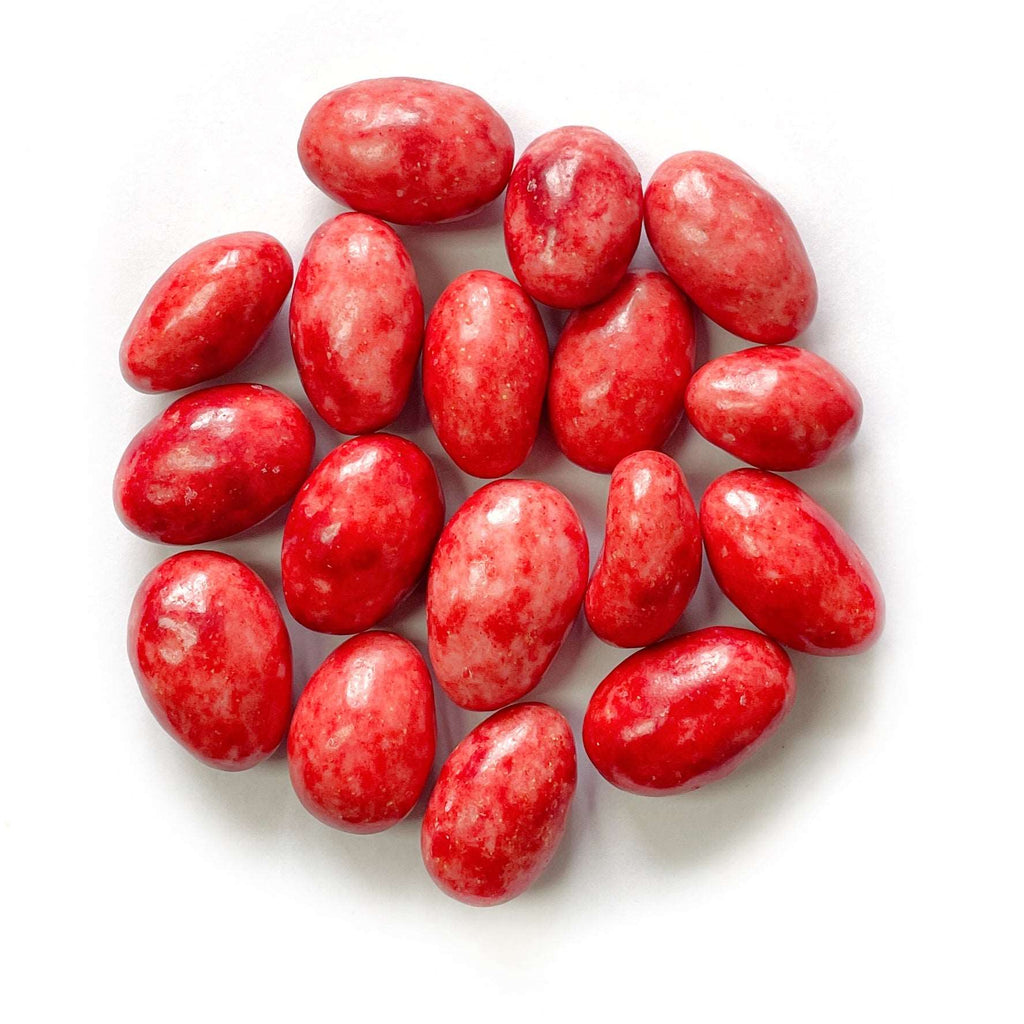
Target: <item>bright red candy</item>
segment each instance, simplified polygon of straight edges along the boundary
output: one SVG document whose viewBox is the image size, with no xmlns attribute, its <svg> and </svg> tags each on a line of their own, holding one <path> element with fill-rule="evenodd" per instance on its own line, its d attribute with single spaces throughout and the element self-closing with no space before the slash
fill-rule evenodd
<svg viewBox="0 0 1024 1024">
<path fill-rule="evenodd" d="M 864 556 L 838 523 L 800 488 L 775 474 L 745 468 L 731 472 L 713 481 L 703 496 L 700 512 L 701 529 L 710 567 L 723 592 L 756 627 L 792 649 L 819 655 L 855 654 L 875 642 L 883 627 L 884 603 L 879 584 Z"/>
<path fill-rule="evenodd" d="M 254 572 L 235 558 L 213 551 L 187 551 L 169 557 L 150 572 L 139 587 L 131 609 L 128 630 L 129 657 L 144 698 L 162 727 L 194 756 L 214 767 L 231 771 L 247 769 L 269 756 L 279 745 L 287 731 L 291 700 L 292 665 L 290 643 L 280 612 L 269 590 Z"/>
<path fill-rule="evenodd" d="M 549 360 L 547 336 L 535 305 L 521 287 L 502 275 L 486 270 L 476 270 L 457 277 L 441 295 L 427 322 L 423 361 L 423 386 L 427 409 L 440 442 L 463 472 L 480 477 L 501 477 L 513 471 L 526 459 L 537 436 L 547 382 Z"/>
<path fill-rule="evenodd" d="M 791 341 L 809 325 L 816 309 L 817 289 L 814 274 L 797 231 L 781 204 L 736 164 L 716 154 L 696 151 L 677 154 L 661 164 L 650 180 L 645 197 L 645 223 L 650 244 L 671 277 L 703 313 L 730 332 L 750 341 L 768 344 Z"/>
<path fill-rule="evenodd" d="M 862 401 L 853 384 L 827 361 L 808 351 L 788 346 L 745 349 L 709 361 L 693 375 L 685 395 L 688 419 L 705 438 L 745 462 L 765 470 L 790 471 L 816 466 L 846 446 L 857 432 L 862 418 Z"/>
<path fill-rule="evenodd" d="M 543 482 L 516 479 L 492 482 L 472 494 L 446 526 L 437 545 L 428 576 L 427 619 L 429 654 L 439 684 L 456 704 L 472 710 L 492 710 L 519 699 L 537 685 L 566 637 L 583 600 L 587 580 L 588 546 L 582 523 L 566 496 Z"/>
<path fill-rule="evenodd" d="M 286 605 L 297 621 L 310 629 L 337 634 L 355 633 L 373 626 L 392 611 L 413 588 L 426 567 L 444 520 L 444 498 L 434 467 L 424 452 L 411 442 L 385 433 L 355 438 L 337 447 L 320 463 L 298 493 L 285 525 L 282 548 L 282 580 Z"/>
<path fill-rule="evenodd" d="M 434 81 L 411 78 L 383 78 L 358 82 L 326 94 L 308 111 L 298 142 L 299 160 L 310 179 L 328 195 L 357 209 L 404 225 L 434 222 L 468 214 L 497 197 L 508 181 L 514 158 L 514 142 L 510 129 L 500 115 L 479 96 L 466 89 Z"/>
<path fill-rule="evenodd" d="M 668 640 L 629 656 L 602 681 L 590 700 L 583 722 L 583 741 L 586 752 L 599 772 L 612 784 L 628 792 L 656 796 L 689 791 L 728 774 L 774 731 L 791 705 L 795 694 L 795 678 L 789 658 L 775 642 L 757 633 L 739 628 L 711 627 Z"/>
<path fill-rule="evenodd" d="M 406 404 L 423 336 L 423 306 L 415 272 L 407 251 L 394 231 L 383 222 L 359 212 L 335 217 L 319 227 L 309 241 L 298 270 L 290 308 L 289 323 L 293 353 L 302 384 L 314 408 L 329 425 L 342 433 L 359 434 L 374 431 L 392 422 Z"/>
<path fill-rule="evenodd" d="M 702 551 L 698 516 L 682 472 L 674 460 L 659 452 L 643 451 L 625 457 L 612 473 L 608 499 L 604 544 L 585 595 L 585 612 L 593 632 L 606 642 L 623 647 L 642 647 L 659 640 L 674 626 L 696 590 L 701 571 Z"/>
<path fill-rule="evenodd" d="M 238 384 L 207 388 L 182 396 L 146 425 L 130 443 L 117 468 L 114 484 L 114 503 L 119 516 L 127 527 L 145 539 L 171 544 L 196 544 L 227 537 L 257 524 L 292 498 L 307 474 L 312 459 L 315 439 L 312 427 L 298 406 L 288 397 L 266 385 Z"/>
<path fill-rule="evenodd" d="M 422 824 L 421 849 L 425 866 L 440 890 L 462 902 L 477 906 L 499 905 L 521 894 L 537 879 L 552 858 L 561 840 L 576 783 L 576 755 L 571 729 L 561 713 L 542 703 L 525 703 L 503 709 L 485 720 L 464 738 L 445 762 L 429 800 Z"/>
<path fill-rule="evenodd" d="M 384 831 L 406 816 L 418 800 L 433 764 L 436 731 L 432 684 L 424 660 L 412 644 L 391 632 L 366 632 L 353 637 L 337 648 L 311 677 L 296 706 L 288 736 L 288 762 L 293 788 L 306 809 L 326 824 L 350 832 L 364 834 Z"/>
<path fill-rule="evenodd" d="M 592 471 L 609 473 L 620 460 L 635 451 L 661 448 L 676 426 L 684 408 L 685 391 L 694 365 L 695 343 L 693 319 L 686 299 L 665 275 L 654 271 L 630 272 L 612 294 L 599 304 L 573 313 L 566 322 L 554 354 L 549 385 L 549 418 L 557 444 L 570 460 Z"/>
<path fill-rule="evenodd" d="M 538 137 L 522 154 L 512 173 L 505 199 L 504 224 L 506 248 L 514 274 L 532 298 L 559 308 L 578 308 L 604 299 L 620 282 L 637 247 L 642 227 L 643 195 L 640 174 L 626 151 L 607 135 L 591 127 L 562 127 Z"/>
<path fill-rule="evenodd" d="M 258 232 L 241 232 L 214 238 L 199 244 L 177 259 L 150 289 L 129 326 L 121 346 L 120 361 L 123 377 L 132 387 L 145 392 L 165 392 L 189 387 L 224 374 L 244 360 L 255 348 L 281 306 L 293 281 L 290 255 L 274 237 Z"/>
</svg>

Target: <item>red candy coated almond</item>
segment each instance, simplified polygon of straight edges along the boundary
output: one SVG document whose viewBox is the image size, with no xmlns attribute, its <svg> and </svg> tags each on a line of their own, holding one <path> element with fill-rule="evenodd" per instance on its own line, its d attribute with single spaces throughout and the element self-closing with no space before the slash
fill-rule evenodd
<svg viewBox="0 0 1024 1024">
<path fill-rule="evenodd" d="M 421 655 L 411 643 L 390 632 L 365 632 L 351 638 L 335 650 L 311 677 L 296 706 L 288 736 L 288 764 L 293 788 L 306 809 L 326 824 L 350 832 L 363 834 L 383 831 L 404 818 L 417 801 L 433 764 L 435 745 L 435 718 L 431 679 Z"/>
<path fill-rule="evenodd" d="M 693 596 L 700 578 L 702 551 L 698 516 L 683 474 L 673 459 L 659 452 L 641 451 L 622 460 L 612 474 L 608 497 L 604 544 L 586 592 L 585 611 L 590 627 L 603 641 L 623 647 L 642 647 L 662 638 L 675 624 Z"/>
<path fill-rule="evenodd" d="M 261 579 L 239 560 L 213 551 L 190 551 L 173 555 L 154 568 L 140 584 L 129 615 L 128 640 L 130 661 L 147 704 L 164 729 L 197 758 L 214 767 L 230 771 L 248 769 L 276 750 L 287 731 L 291 700 L 292 662 L 289 638 L 276 602 Z"/>
<path fill-rule="evenodd" d="M 526 703 L 503 709 L 477 726 L 455 749 L 444 764 L 429 800 L 421 830 L 421 849 L 426 868 L 437 885 L 450 896 L 471 905 L 486 906 L 505 902 L 523 893 L 544 870 L 561 841 L 576 782 L 576 755 L 571 729 L 561 713 L 542 703 Z"/>
<path fill-rule="evenodd" d="M 746 629 L 712 627 L 674 638 L 638 652 L 621 663 L 599 685 L 588 706 L 583 723 L 583 745 L 596 768 L 609 782 L 626 791 L 646 795 L 665 795 L 691 790 L 728 774 L 774 730 L 794 700 L 795 680 L 788 656 L 774 641 Z"/>
<path fill-rule="evenodd" d="M 241 232 L 206 240 L 179 257 L 151 287 L 125 334 L 120 351 L 121 370 L 126 381 L 139 391 L 154 392 L 179 390 L 215 378 L 234 368 L 254 350 L 284 301 L 293 281 L 290 255 L 274 237 L 258 232 Z"/>
<path fill-rule="evenodd" d="M 880 587 L 865 557 L 837 522 L 807 494 L 789 481 L 766 471 L 736 470 L 714 480 L 703 496 L 700 512 L 701 529 L 710 567 L 723 592 L 755 626 L 783 644 L 797 650 L 818 655 L 850 655 L 869 647 L 881 633 L 884 617 L 884 603 Z"/>
</svg>

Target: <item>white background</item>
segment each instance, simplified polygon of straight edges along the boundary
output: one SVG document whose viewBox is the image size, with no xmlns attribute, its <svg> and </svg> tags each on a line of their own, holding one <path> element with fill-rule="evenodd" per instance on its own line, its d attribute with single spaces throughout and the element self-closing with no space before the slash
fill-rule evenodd
<svg viewBox="0 0 1024 1024">
<path fill-rule="evenodd" d="M 2 935 L 0 1006 L 8 1020 L 174 1020 L 563 1018 L 707 1020 L 1018 1020 L 1021 688 L 1021 246 L 1020 84 L 1012 28 L 992 4 L 817 3 L 625 4 L 223 4 L 182 0 L 173 4 L 36 5 L 31 21 L 8 15 L 4 62 L 6 327 L 4 334 L 5 630 L 0 867 Z M 818 273 L 820 312 L 802 341 L 837 364 L 862 389 L 866 421 L 854 445 L 832 464 L 794 477 L 844 522 L 875 565 L 888 599 L 888 631 L 870 654 L 843 660 L 796 656 L 799 701 L 773 743 L 730 778 L 692 794 L 657 801 L 625 795 L 601 781 L 584 757 L 569 833 L 551 869 L 527 895 L 499 909 L 467 909 L 436 891 L 419 862 L 417 815 L 380 837 L 352 837 L 321 826 L 293 798 L 281 756 L 243 775 L 220 774 L 193 761 L 148 716 L 125 658 L 124 622 L 135 586 L 168 551 L 124 532 L 109 503 L 111 475 L 126 441 L 169 399 L 135 394 L 118 378 L 116 348 L 139 300 L 166 264 L 200 239 L 257 228 L 279 236 L 297 261 L 309 233 L 338 209 L 305 179 L 293 150 L 304 113 L 323 92 L 354 80 L 395 74 L 437 78 L 476 89 L 509 119 L 520 150 L 540 132 L 566 123 L 594 124 L 624 144 L 647 178 L 661 160 L 682 149 L 709 148 L 733 158 L 778 195 L 797 223 Z M 462 225 L 404 230 L 429 305 L 455 274 L 480 266 L 507 272 L 498 205 Z M 589 693 L 621 656 L 577 626 L 535 696 L 564 709 L 577 730 Z M 607 480 L 567 464 L 545 437 L 518 476 L 545 475 L 578 504 L 597 556 Z M 263 349 L 228 379 L 268 381 L 303 402 L 281 315 Z M 473 487 L 439 450 L 418 397 L 396 426 L 436 455 L 451 513 Z M 696 494 L 735 462 L 683 429 L 670 442 Z M 219 547 L 250 562 L 277 588 L 281 516 Z M 707 578 L 680 627 L 743 622 Z M 337 641 L 290 625 L 297 652 L 297 687 Z M 459 712 L 442 696 L 439 758 L 480 716 Z M 424 644 L 422 590 L 385 624 Z M 701 355 L 741 347 L 715 327 Z M 341 439 L 319 423 L 319 456 Z M 654 265 L 645 241 L 635 262 Z"/>
</svg>

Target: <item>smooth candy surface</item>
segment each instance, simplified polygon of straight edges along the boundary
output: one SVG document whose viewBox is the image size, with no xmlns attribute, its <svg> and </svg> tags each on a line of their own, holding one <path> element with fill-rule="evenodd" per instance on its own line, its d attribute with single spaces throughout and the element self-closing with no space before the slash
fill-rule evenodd
<svg viewBox="0 0 1024 1024">
<path fill-rule="evenodd" d="M 380 220 L 360 213 L 342 214 L 320 226 L 309 241 L 298 270 L 290 308 L 289 324 L 293 354 L 303 386 L 315 410 L 332 428 L 347 434 L 368 433 L 388 425 L 399 415 L 407 400 L 423 336 L 423 305 L 410 255 L 394 231 Z"/>
<path fill-rule="evenodd" d="M 291 700 L 292 664 L 289 637 L 276 603 L 262 580 L 238 559 L 213 551 L 192 551 L 175 554 L 155 567 L 140 584 L 131 609 L 128 628 L 129 658 L 146 703 L 163 728 L 194 756 L 213 767 L 230 771 L 244 770 L 267 758 L 279 745 L 287 731 Z"/>
<path fill-rule="evenodd" d="M 558 447 L 575 463 L 595 472 L 611 472 L 619 461 L 633 452 L 661 448 L 676 426 L 684 408 L 685 392 L 693 367 L 695 351 L 694 325 L 688 302 L 666 275 L 652 271 L 634 271 L 601 303 L 573 313 L 566 322 L 553 357 L 549 387 L 549 418 Z"/>
<path fill-rule="evenodd" d="M 730 472 L 712 482 L 703 497 L 700 511 L 701 529 L 710 567 L 723 592 L 755 626 L 780 642 L 799 651 L 821 655 L 856 654 L 875 641 L 883 628 L 884 604 L 881 590 L 868 562 L 839 524 L 805 492 L 789 481 L 768 472 L 746 469 Z"/>
<path fill-rule="evenodd" d="M 701 571 L 702 551 L 698 515 L 684 477 L 676 462 L 660 452 L 644 451 L 625 457 L 612 473 L 608 497 L 604 544 L 586 592 L 585 613 L 593 632 L 604 641 L 622 647 L 644 647 L 660 639 L 675 625 L 696 590 Z"/>
<path fill-rule="evenodd" d="M 429 800 L 422 824 L 421 847 L 425 867 L 440 889 L 457 900 L 476 906 L 498 905 L 520 895 L 538 878 L 553 856 L 563 836 L 576 781 L 576 753 L 570 726 L 559 712 L 544 703 L 526 703 L 503 709 L 482 722 L 458 745 L 445 762 Z"/>
<path fill-rule="evenodd" d="M 501 477 L 515 470 L 527 458 L 538 432 L 547 382 L 549 359 L 547 337 L 535 305 L 519 285 L 496 273 L 478 269 L 458 277 L 442 293 L 429 318 L 424 342 L 423 387 L 428 413 L 441 444 L 462 471 L 480 477 Z"/>
<path fill-rule="evenodd" d="M 285 525 L 282 548 L 282 581 L 287 608 L 300 624 L 317 631 L 344 635 L 369 628 L 391 612 L 413 588 L 425 569 L 444 520 L 444 499 L 434 467 L 423 451 L 410 441 L 384 433 L 351 439 L 332 451 L 317 467 L 298 493 Z"/>
<path fill-rule="evenodd" d="M 131 386 L 146 393 L 179 390 L 215 378 L 234 368 L 254 350 L 284 301 L 293 281 L 290 255 L 274 237 L 258 232 L 241 232 L 213 238 L 195 246 L 174 262 L 149 290 L 127 330 L 120 349 L 121 374 Z"/>
<path fill-rule="evenodd" d="M 811 352 L 788 346 L 742 350 L 709 361 L 693 375 L 685 395 L 688 419 L 705 438 L 741 460 L 759 468 L 778 471 L 791 471 L 815 466 L 847 446 L 857 432 L 862 418 L 862 400 L 852 383 L 828 362 Z"/>
<path fill-rule="evenodd" d="M 532 298 L 559 308 L 578 308 L 604 299 L 622 279 L 639 242 L 643 212 L 643 195 L 640 174 L 625 150 L 604 133 L 589 127 L 569 126 L 541 135 L 523 152 L 512 173 L 505 199 L 504 224 L 506 248 L 514 274 Z"/>
<path fill-rule="evenodd" d="M 498 113 L 474 92 L 455 86 L 416 78 L 384 78 L 358 82 L 326 94 L 308 112 L 297 143 L 300 161 L 309 178 L 328 195 L 356 209 L 403 225 L 435 222 L 468 214 L 497 197 L 507 184 L 514 160 L 514 142 L 510 129 Z"/>
<path fill-rule="evenodd" d="M 746 629 L 712 627 L 674 638 L 629 656 L 602 681 L 590 700 L 583 722 L 584 749 L 600 773 L 612 784 L 628 792 L 656 796 L 691 790 L 727 775 L 776 729 L 795 698 L 795 678 L 788 656 L 774 641 Z"/>
<path fill-rule="evenodd" d="M 125 451 L 115 474 L 114 501 L 119 517 L 130 530 L 147 539 L 170 544 L 197 544 L 226 537 L 256 525 L 293 497 L 309 470 L 314 448 L 314 431 L 299 407 L 287 396 L 263 384 L 238 384 L 206 388 L 181 397 L 141 429 Z"/>
<path fill-rule="evenodd" d="M 730 332 L 750 341 L 768 344 L 790 341 L 806 328 L 813 318 L 818 296 L 815 277 L 797 230 L 779 202 L 732 161 L 712 153 L 696 151 L 677 154 L 664 162 L 651 177 L 645 197 L 645 224 L 650 244 L 670 276 L 702 312 Z"/>
<path fill-rule="evenodd" d="M 293 788 L 306 809 L 326 824 L 350 832 L 364 834 L 384 831 L 405 817 L 418 800 L 433 764 L 436 731 L 432 684 L 425 662 L 412 644 L 391 632 L 366 632 L 353 637 L 337 648 L 311 677 L 296 706 L 288 736 L 288 765 Z"/>
<path fill-rule="evenodd" d="M 563 642 L 583 601 L 587 579 L 588 544 L 581 522 L 566 496 L 546 483 L 527 480 L 500 480 L 486 485 L 470 496 L 446 526 L 437 545 L 428 577 L 427 622 L 429 655 L 439 684 L 456 704 L 472 710 L 492 710 L 519 699 L 537 685 Z"/>
</svg>

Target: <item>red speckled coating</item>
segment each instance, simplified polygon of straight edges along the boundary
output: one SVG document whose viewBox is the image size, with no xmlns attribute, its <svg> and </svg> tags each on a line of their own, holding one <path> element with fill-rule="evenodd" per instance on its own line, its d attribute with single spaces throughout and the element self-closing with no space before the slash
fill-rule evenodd
<svg viewBox="0 0 1024 1024">
<path fill-rule="evenodd" d="M 288 762 L 293 788 L 306 809 L 326 824 L 350 832 L 364 834 L 384 831 L 405 817 L 417 801 L 432 767 L 435 749 L 435 717 L 432 684 L 425 663 L 414 646 L 394 633 L 368 631 L 350 639 L 337 648 L 311 677 L 296 706 L 288 737 Z"/>
<path fill-rule="evenodd" d="M 554 352 L 549 387 L 549 417 L 556 442 L 571 461 L 596 472 L 611 472 L 621 459 L 636 451 L 661 448 L 676 426 L 684 408 L 685 390 L 693 368 L 695 344 L 693 319 L 686 299 L 664 274 L 652 271 L 630 272 L 614 292 L 601 303 L 570 315 Z"/>
<path fill-rule="evenodd" d="M 307 114 L 298 143 L 299 160 L 310 179 L 328 195 L 357 209 L 403 225 L 435 222 L 468 214 L 497 197 L 507 184 L 514 160 L 514 141 L 510 130 L 499 114 L 474 92 L 455 86 L 416 78 L 384 78 L 358 82 L 324 95 Z"/>
<path fill-rule="evenodd" d="M 128 655 L 146 703 L 164 729 L 193 755 L 213 767 L 231 771 L 247 769 L 266 758 L 279 746 L 287 731 L 291 700 L 292 664 L 289 639 L 280 612 L 269 590 L 254 572 L 235 558 L 213 551 L 188 551 L 171 556 L 151 571 L 141 583 L 131 609 L 128 628 Z"/>
<path fill-rule="evenodd" d="M 423 305 L 410 255 L 394 231 L 380 220 L 360 213 L 340 215 L 320 226 L 309 241 L 298 270 L 290 308 L 289 324 L 293 353 L 303 386 L 315 410 L 333 429 L 350 434 L 367 433 L 384 427 L 397 417 L 406 403 L 423 337 Z"/>
<path fill-rule="evenodd" d="M 127 447 L 115 474 L 114 501 L 119 517 L 130 530 L 147 539 L 170 544 L 198 544 L 226 537 L 256 525 L 293 497 L 310 468 L 315 441 L 313 429 L 299 407 L 287 396 L 263 384 L 237 384 L 207 388 L 182 396 L 143 428 Z"/>
<path fill-rule="evenodd" d="M 149 290 L 127 331 L 120 349 L 121 372 L 129 385 L 143 392 L 165 392 L 189 387 L 224 374 L 244 360 L 255 348 L 281 306 L 293 281 L 290 256 L 278 240 L 260 232 L 242 232 L 214 238 L 195 246 L 173 263 Z"/>
<path fill-rule="evenodd" d="M 534 303 L 518 284 L 489 270 L 477 270 L 461 275 L 444 290 L 427 323 L 423 362 L 423 390 L 433 427 L 446 451 L 463 472 L 480 477 L 501 477 L 515 470 L 527 458 L 538 432 L 547 382 L 549 359 L 547 336 Z"/>
<path fill-rule="evenodd" d="M 425 453 L 410 441 L 385 433 L 351 439 L 334 450 L 320 463 L 298 493 L 285 525 L 282 548 L 282 580 L 286 605 L 297 621 L 310 629 L 333 634 L 351 634 L 369 628 L 391 612 L 413 588 L 426 567 L 444 520 L 444 498 L 434 467 Z"/>
<path fill-rule="evenodd" d="M 538 878 L 553 856 L 561 840 L 576 783 L 576 753 L 570 726 L 559 712 L 544 703 L 526 703 L 503 709 L 482 722 L 458 745 L 445 762 L 429 800 L 422 825 L 421 848 L 425 866 L 440 889 L 457 900 L 475 906 L 499 905 L 521 894 Z"/>
<path fill-rule="evenodd" d="M 686 393 L 686 407 L 689 420 L 705 438 L 743 461 L 763 469 L 789 472 L 817 465 L 848 445 L 858 430 L 862 416 L 862 401 L 853 384 L 827 361 L 801 348 L 783 347 L 745 349 L 713 360 L 701 367 L 691 380 Z"/>
<path fill-rule="evenodd" d="M 590 127 L 562 127 L 538 137 L 523 153 L 513 171 L 505 198 L 504 225 L 506 248 L 514 274 L 532 298 L 559 308 L 578 308 L 604 299 L 620 282 L 637 247 L 642 226 L 643 196 L 640 174 L 625 150 L 607 135 Z"/>
<path fill-rule="evenodd" d="M 712 482 L 702 498 L 700 517 L 703 540 L 712 572 L 725 594 L 756 627 L 792 649 L 819 655 L 855 654 L 873 644 L 883 628 L 884 606 L 880 586 L 863 554 L 835 520 L 794 483 L 761 470 L 745 469 L 730 472 Z"/>
<path fill-rule="evenodd" d="M 696 590 L 701 571 L 702 551 L 698 515 L 682 472 L 674 460 L 659 452 L 642 451 L 623 458 L 612 474 L 608 497 L 604 545 L 586 592 L 585 612 L 593 632 L 607 643 L 623 647 L 643 647 L 660 639 L 674 626 Z"/>
<path fill-rule="evenodd" d="M 817 289 L 814 274 L 798 233 L 782 206 L 736 164 L 716 154 L 696 151 L 677 154 L 660 165 L 649 182 L 645 198 L 645 225 L 651 245 L 669 274 L 701 311 L 727 330 L 749 341 L 768 344 L 790 341 L 810 324 L 816 307 Z"/>
<path fill-rule="evenodd" d="M 429 654 L 439 684 L 456 704 L 472 710 L 492 710 L 521 698 L 537 685 L 566 637 L 580 607 L 587 583 L 588 545 L 582 525 L 568 498 L 546 483 L 527 480 L 504 480 L 487 484 L 470 496 L 443 530 L 431 564 L 427 590 L 427 623 Z"/>
<path fill-rule="evenodd" d="M 788 656 L 776 643 L 757 633 L 739 628 L 711 627 L 668 640 L 629 656 L 602 681 L 590 700 L 583 722 L 583 741 L 586 752 L 599 772 L 617 788 L 643 795 L 666 795 L 691 790 L 727 775 L 776 729 L 795 697 L 795 678 Z"/>
</svg>

